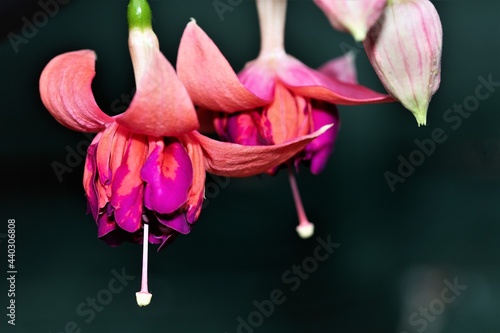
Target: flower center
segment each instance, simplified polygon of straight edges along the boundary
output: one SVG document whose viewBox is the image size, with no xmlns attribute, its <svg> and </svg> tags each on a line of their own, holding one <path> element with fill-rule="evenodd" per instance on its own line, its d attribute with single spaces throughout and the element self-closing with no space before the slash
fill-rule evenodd
<svg viewBox="0 0 500 333">
<path fill-rule="evenodd" d="M 305 213 L 301 198 L 296 181 L 295 175 L 293 170 L 291 166 L 288 166 L 288 170 L 289 180 L 292 191 L 299 220 L 299 225 L 295 228 L 300 237 L 304 239 L 310 238 L 314 232 L 314 224 L 309 221 Z"/>
<path fill-rule="evenodd" d="M 143 256 L 142 273 L 141 290 L 136 293 L 136 299 L 139 306 L 145 306 L 149 305 L 150 301 L 151 301 L 152 295 L 148 290 L 148 276 L 147 278 L 148 270 L 148 252 L 149 226 L 147 218 L 144 214 L 143 218 L 145 222 L 143 226 L 144 231 L 143 232 Z"/>
</svg>

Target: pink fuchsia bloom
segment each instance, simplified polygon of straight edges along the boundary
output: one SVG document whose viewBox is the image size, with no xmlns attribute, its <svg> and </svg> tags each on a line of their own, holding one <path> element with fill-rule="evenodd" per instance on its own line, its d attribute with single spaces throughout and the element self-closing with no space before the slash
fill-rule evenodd
<svg viewBox="0 0 500 333">
<path fill-rule="evenodd" d="M 282 144 L 311 133 L 322 125 L 333 123 L 333 127 L 317 138 L 301 152 L 288 161 L 288 165 L 302 161 L 310 163 L 312 172 L 319 173 L 325 166 L 328 156 L 332 150 L 339 127 L 339 119 L 335 104 L 354 105 L 392 101 L 390 96 L 377 93 L 352 81 L 353 68 L 347 65 L 345 75 L 338 64 L 347 61 L 347 59 L 325 67 L 322 72 L 311 69 L 285 52 L 283 44 L 286 7 L 286 0 L 257 0 L 257 5 L 261 30 L 261 50 L 258 58 L 246 64 L 245 68 L 237 75 L 214 43 L 194 21 L 189 23 L 182 36 L 177 63 L 177 73 L 187 89 L 195 105 L 199 106 L 201 110 L 221 111 L 214 122 L 217 133 L 225 140 L 245 145 L 254 146 Z M 308 220 L 304 212 L 291 167 L 288 167 L 289 175 L 299 217 L 298 234 L 305 238 L 313 234 L 313 225 Z M 276 168 L 268 171 L 274 173 Z"/>
<path fill-rule="evenodd" d="M 363 41 L 371 27 L 376 23 L 383 11 L 387 3 L 387 0 L 314 0 L 315 3 L 325 14 L 334 28 L 340 31 L 350 32 L 356 41 Z"/>
<path fill-rule="evenodd" d="M 442 28 L 439 16 L 430 0 L 391 0 L 388 4 L 383 15 L 379 21 L 370 31 L 364 42 L 364 47 L 372 65 L 385 88 L 408 109 L 413 113 L 419 126 L 426 124 L 427 109 L 431 98 L 439 87 L 441 72 Z"/>
<path fill-rule="evenodd" d="M 76 131 L 98 132 L 88 149 L 83 182 L 90 212 L 97 223 L 98 237 L 111 245 L 117 245 L 124 241 L 143 243 L 143 277 L 141 291 L 137 293 L 137 303 L 142 306 L 149 304 L 151 297 L 147 285 L 147 243 L 158 244 L 160 249 L 172 242 L 177 235 L 189 233 L 200 213 L 203 201 L 206 172 L 224 176 L 245 177 L 261 173 L 289 159 L 327 129 L 326 127 L 317 132 L 277 146 L 260 146 L 250 147 L 220 142 L 208 138 L 195 131 L 199 126 L 193 104 L 185 88 L 177 76 L 172 66 L 160 51 L 157 38 L 151 28 L 151 14 L 147 1 L 133 0 L 129 6 L 129 46 L 137 89 L 131 104 L 125 113 L 112 117 L 105 114 L 96 104 L 91 88 L 96 57 L 94 51 L 86 50 L 64 53 L 51 60 L 43 70 L 39 83 L 41 98 L 46 108 L 61 124 Z"/>
</svg>

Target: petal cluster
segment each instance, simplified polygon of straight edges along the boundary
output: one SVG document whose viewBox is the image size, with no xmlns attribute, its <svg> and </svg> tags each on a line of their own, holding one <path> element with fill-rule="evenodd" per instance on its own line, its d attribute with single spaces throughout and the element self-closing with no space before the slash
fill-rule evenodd
<svg viewBox="0 0 500 333">
<path fill-rule="evenodd" d="M 89 210 L 96 221 L 98 229 L 98 236 L 111 245 L 117 245 L 126 240 L 134 242 L 142 242 L 142 226 L 145 221 L 150 225 L 149 243 L 160 244 L 160 250 L 179 233 L 184 234 L 189 233 L 193 221 L 188 221 L 187 217 L 189 192 L 193 179 L 193 166 L 184 146 L 174 138 L 159 138 L 134 133 L 114 123 L 96 136 L 88 150 L 84 174 L 84 187 L 88 200 Z"/>
</svg>

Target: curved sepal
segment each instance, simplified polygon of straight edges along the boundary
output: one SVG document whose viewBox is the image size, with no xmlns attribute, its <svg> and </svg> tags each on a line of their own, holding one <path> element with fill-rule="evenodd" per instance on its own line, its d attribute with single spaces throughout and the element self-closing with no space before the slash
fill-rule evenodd
<svg viewBox="0 0 500 333">
<path fill-rule="evenodd" d="M 129 37 L 129 46 L 137 89 L 133 99 L 126 112 L 116 117 L 117 123 L 136 133 L 154 136 L 177 136 L 197 129 L 199 126 L 194 107 L 184 86 L 177 76 L 173 67 L 159 50 L 157 37 L 151 29 L 131 29 Z"/>
<path fill-rule="evenodd" d="M 42 101 L 45 106 L 54 118 L 63 125 L 73 130 L 84 132 L 97 132 L 105 128 L 106 124 L 112 122 L 112 118 L 103 113 L 96 102 L 91 88 L 91 84 L 95 74 L 95 66 L 96 54 L 91 50 L 79 50 L 81 51 L 68 52 L 55 57 L 48 63 L 42 72 L 39 82 L 39 88 Z"/>
<path fill-rule="evenodd" d="M 385 94 L 381 94 L 361 85 L 344 82 L 314 70 L 308 67 L 293 57 L 289 56 L 278 69 L 278 75 L 280 80 L 291 90 L 298 95 L 304 96 L 334 104 L 347 105 L 357 105 L 371 103 L 381 103 L 395 101 L 392 97 Z"/>
<path fill-rule="evenodd" d="M 355 59 L 356 55 L 353 50 L 340 57 L 335 58 L 327 62 L 318 68 L 318 71 L 326 75 L 327 76 L 343 82 L 354 84 L 358 84 L 357 77 L 357 71 L 355 65 Z"/>
<path fill-rule="evenodd" d="M 286 161 L 298 153 L 311 141 L 329 129 L 332 125 L 328 125 L 309 135 L 300 137 L 292 141 L 279 145 L 257 146 L 245 146 L 236 144 L 217 141 L 204 136 L 197 132 L 190 133 L 190 136 L 196 140 L 202 147 L 205 159 L 205 167 L 208 172 L 219 175 L 233 177 L 246 177 L 256 175 L 264 172 Z"/>
<path fill-rule="evenodd" d="M 214 43 L 200 27 L 192 20 L 185 29 L 180 43 L 176 67 L 178 75 L 188 91 L 195 105 L 197 105 L 210 110 L 232 112 L 255 108 L 266 104 L 268 101 L 261 99 L 247 89 L 240 81 L 228 62 Z"/>
</svg>

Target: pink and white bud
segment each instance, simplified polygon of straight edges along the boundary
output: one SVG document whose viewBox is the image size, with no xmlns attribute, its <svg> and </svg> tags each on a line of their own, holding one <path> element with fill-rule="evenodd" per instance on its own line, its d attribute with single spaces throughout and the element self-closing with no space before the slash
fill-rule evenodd
<svg viewBox="0 0 500 333">
<path fill-rule="evenodd" d="M 439 16 L 430 0 L 392 0 L 375 26 L 371 29 L 364 42 L 365 50 L 372 65 L 385 88 L 409 110 L 413 113 L 419 126 L 425 125 L 428 106 L 431 98 L 438 88 L 440 83 L 442 43 L 442 28 Z"/>
<path fill-rule="evenodd" d="M 325 14 L 334 28 L 340 31 L 345 31 L 351 33 L 355 40 L 359 42 L 364 40 L 368 31 L 377 21 L 386 6 L 387 0 L 313 0 L 316 4 Z"/>
</svg>

